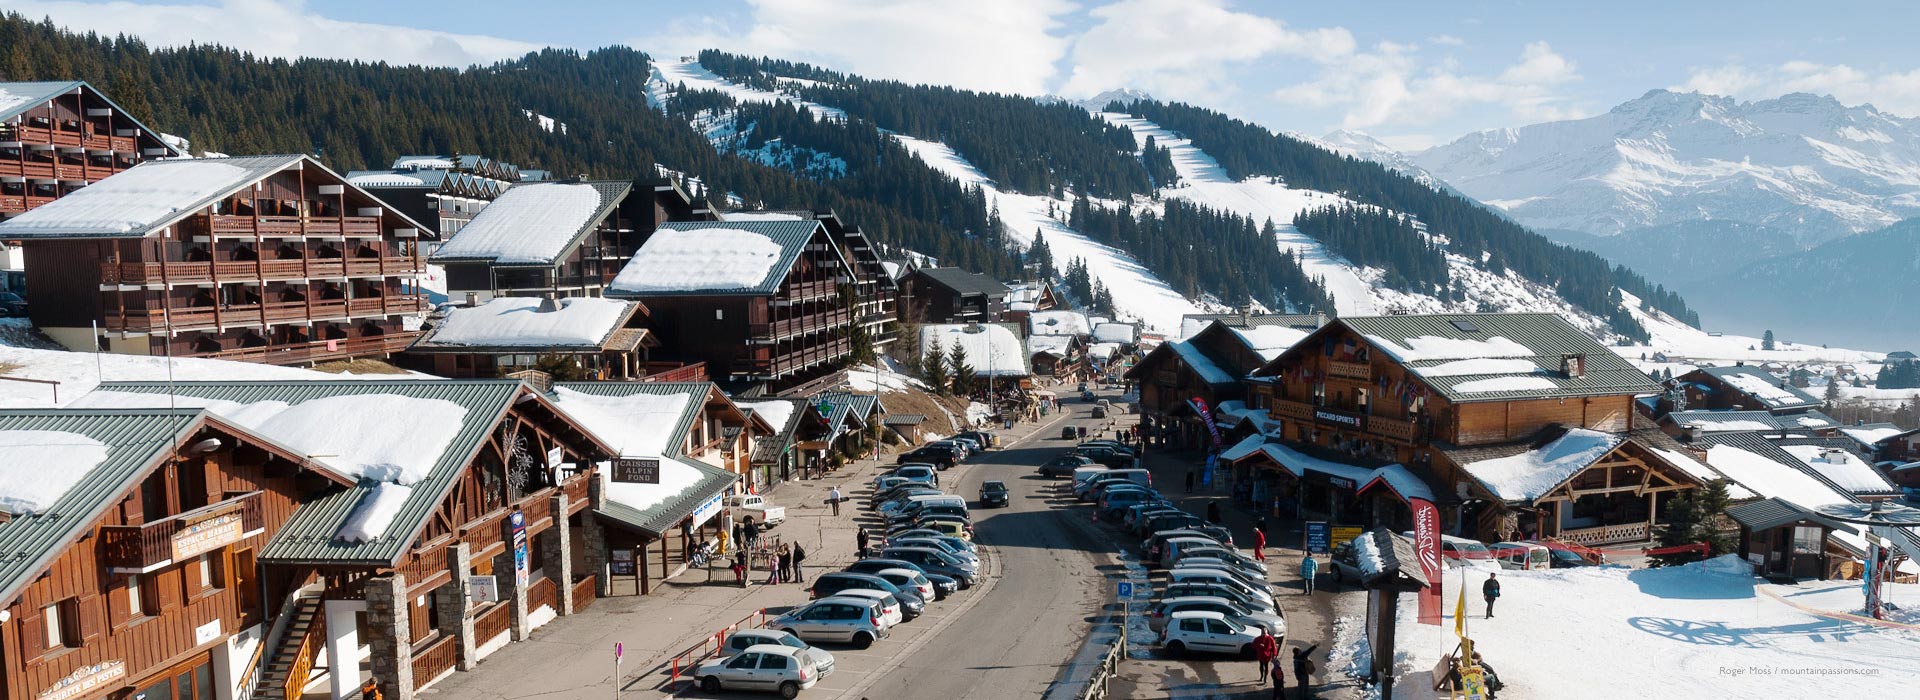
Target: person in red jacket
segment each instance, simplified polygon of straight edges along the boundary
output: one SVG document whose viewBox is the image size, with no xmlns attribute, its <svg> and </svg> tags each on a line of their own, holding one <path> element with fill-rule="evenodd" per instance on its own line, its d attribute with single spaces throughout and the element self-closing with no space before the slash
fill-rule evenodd
<svg viewBox="0 0 1920 700">
<path fill-rule="evenodd" d="M 1256 528 L 1253 532 L 1253 548 L 1254 558 L 1259 561 L 1264 561 L 1264 548 L 1266 545 L 1266 537 L 1264 532 Z"/>
<path fill-rule="evenodd" d="M 1263 628 L 1260 636 L 1256 638 L 1253 644 L 1256 659 L 1259 666 L 1260 683 L 1267 682 L 1274 658 L 1278 656 L 1279 649 L 1277 639 Z"/>
</svg>

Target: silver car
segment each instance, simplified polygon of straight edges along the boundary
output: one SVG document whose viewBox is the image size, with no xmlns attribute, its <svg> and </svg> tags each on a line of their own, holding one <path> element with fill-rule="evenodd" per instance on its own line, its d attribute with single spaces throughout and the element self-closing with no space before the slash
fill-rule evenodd
<svg viewBox="0 0 1920 700">
<path fill-rule="evenodd" d="M 713 694 L 728 689 L 771 691 L 779 693 L 783 698 L 795 698 L 801 690 L 813 687 L 822 675 L 801 653 L 801 649 L 775 644 L 761 644 L 749 647 L 734 655 L 705 662 L 695 669 L 693 676 L 703 691 Z"/>
<path fill-rule="evenodd" d="M 758 645 L 776 645 L 798 649 L 801 657 L 812 664 L 819 673 L 819 678 L 824 679 L 833 673 L 836 663 L 832 654 L 823 649 L 811 646 L 793 635 L 782 631 L 759 628 L 736 631 L 726 637 L 726 642 L 717 655 L 724 657 L 730 657 Z"/>
<path fill-rule="evenodd" d="M 895 537 L 889 539 L 887 543 L 888 547 L 927 547 L 937 549 L 976 568 L 980 567 L 980 559 L 974 551 L 967 549 L 963 549 L 941 538 L 925 537 Z"/>
<path fill-rule="evenodd" d="M 1189 610 L 1202 610 L 1219 612 L 1243 624 L 1261 629 L 1278 638 L 1284 639 L 1287 629 L 1283 615 L 1256 612 L 1228 598 L 1216 596 L 1184 596 L 1164 599 L 1152 606 L 1148 616 L 1149 627 L 1156 633 L 1162 632 L 1174 613 Z"/>
<path fill-rule="evenodd" d="M 871 599 L 849 596 L 834 595 L 815 600 L 766 622 L 766 627 L 786 632 L 808 642 L 825 642 L 846 643 L 860 649 L 868 648 L 877 640 L 886 636 L 889 628 L 880 603 Z"/>
</svg>

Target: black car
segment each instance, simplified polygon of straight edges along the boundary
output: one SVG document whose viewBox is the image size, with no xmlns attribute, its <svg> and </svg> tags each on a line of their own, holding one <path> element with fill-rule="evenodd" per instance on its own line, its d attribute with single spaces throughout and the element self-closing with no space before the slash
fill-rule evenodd
<svg viewBox="0 0 1920 700">
<path fill-rule="evenodd" d="M 28 313 L 28 302 L 18 294 L 10 292 L 0 292 L 0 317 L 26 317 Z"/>
<path fill-rule="evenodd" d="M 1130 451 L 1125 451 L 1106 446 L 1085 446 L 1076 448 L 1077 453 L 1099 464 L 1114 468 L 1131 468 L 1134 464 L 1134 458 Z"/>
<path fill-rule="evenodd" d="M 877 576 L 861 573 L 834 572 L 817 575 L 810 589 L 810 596 L 815 599 L 830 596 L 847 589 L 858 589 L 879 590 L 894 594 L 905 606 L 910 605 L 915 608 L 923 607 L 926 601 L 914 590 L 901 588 Z"/>
<path fill-rule="evenodd" d="M 955 437 L 971 439 L 980 445 L 982 451 L 997 446 L 997 441 L 993 434 L 983 431 L 971 430 L 958 433 Z"/>
<path fill-rule="evenodd" d="M 932 464 L 942 470 L 949 469 L 958 463 L 963 457 L 958 450 L 952 447 L 936 445 L 928 445 L 899 455 L 895 464 L 902 464 L 913 462 Z"/>
<path fill-rule="evenodd" d="M 1041 476 L 1048 478 L 1057 478 L 1071 475 L 1075 469 L 1094 464 L 1093 460 L 1081 454 L 1068 453 L 1054 457 L 1039 467 L 1038 471 Z"/>
<path fill-rule="evenodd" d="M 870 558 L 859 560 L 844 568 L 845 572 L 875 575 L 879 572 L 888 569 L 905 569 L 918 572 L 927 577 L 934 584 L 938 598 L 957 591 L 961 587 L 959 580 L 951 576 L 927 571 L 920 565 L 913 562 L 898 559 Z"/>
<path fill-rule="evenodd" d="M 990 507 L 1004 507 L 1010 504 L 1010 494 L 1007 485 L 1000 481 L 984 481 L 980 490 L 980 501 L 983 506 Z"/>
</svg>

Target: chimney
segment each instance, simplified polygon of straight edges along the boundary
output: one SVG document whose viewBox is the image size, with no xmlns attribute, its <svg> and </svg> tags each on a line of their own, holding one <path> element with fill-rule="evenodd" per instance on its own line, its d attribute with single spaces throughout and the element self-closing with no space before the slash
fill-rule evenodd
<svg viewBox="0 0 1920 700">
<path fill-rule="evenodd" d="M 466 306 L 471 307 L 476 307 L 478 304 L 477 292 L 467 292 L 466 297 Z"/>
<path fill-rule="evenodd" d="M 1316 310 L 1314 314 L 1314 324 L 1316 328 L 1324 326 L 1327 321 L 1326 316 L 1323 311 Z"/>
<path fill-rule="evenodd" d="M 1702 436 L 1703 431 L 1699 423 L 1695 422 L 1691 422 L 1684 425 L 1685 436 L 1690 443 L 1698 440 Z"/>
<path fill-rule="evenodd" d="M 1250 307 L 1244 307 L 1241 311 L 1240 317 L 1242 327 L 1251 327 L 1251 317 L 1252 315 Z"/>
<path fill-rule="evenodd" d="M 1562 355 L 1561 369 L 1564 376 L 1570 379 L 1581 378 L 1584 374 L 1584 367 L 1586 357 L 1584 353 L 1570 353 Z"/>
<path fill-rule="evenodd" d="M 542 313 L 549 313 L 558 311 L 562 308 L 560 302 L 552 297 L 541 298 L 538 310 Z"/>
</svg>

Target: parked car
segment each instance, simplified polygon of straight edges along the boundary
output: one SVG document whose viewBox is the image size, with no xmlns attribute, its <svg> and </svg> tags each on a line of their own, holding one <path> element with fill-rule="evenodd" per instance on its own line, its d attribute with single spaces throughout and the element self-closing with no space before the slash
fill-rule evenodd
<svg viewBox="0 0 1920 700">
<path fill-rule="evenodd" d="M 1502 542 L 1488 545 L 1488 549 L 1496 561 L 1503 569 L 1516 570 L 1525 570 L 1548 569 L 1552 567 L 1552 559 L 1547 546 L 1529 542 Z"/>
<path fill-rule="evenodd" d="M 1170 583 L 1161 590 L 1161 599 L 1169 599 L 1179 597 L 1205 596 L 1226 598 L 1253 612 L 1276 615 L 1281 613 L 1274 604 L 1257 599 L 1248 595 L 1238 587 L 1204 582 L 1189 582 L 1185 583 Z"/>
<path fill-rule="evenodd" d="M 804 656 L 801 649 L 775 644 L 758 644 L 732 656 L 714 659 L 699 665 L 692 674 L 703 692 L 716 693 L 726 690 L 752 690 L 776 692 L 783 698 L 796 698 L 801 690 L 813 687 L 821 676 L 815 665 Z"/>
<path fill-rule="evenodd" d="M 985 447 L 984 443 L 961 434 L 945 440 L 936 442 L 930 444 L 954 444 L 960 446 L 966 450 L 968 456 L 976 455 L 984 451 Z"/>
<path fill-rule="evenodd" d="M 1144 538 L 1161 531 L 1188 527 L 1205 525 L 1204 519 L 1197 515 L 1181 511 L 1157 513 L 1143 519 L 1133 528 L 1135 532 Z"/>
<path fill-rule="evenodd" d="M 889 627 L 884 622 L 879 604 L 871 599 L 843 596 L 830 596 L 799 606 L 767 622 L 766 627 L 783 631 L 809 642 L 826 642 L 847 643 L 859 649 L 869 648 L 874 641 L 887 636 Z"/>
<path fill-rule="evenodd" d="M 1041 476 L 1051 479 L 1071 475 L 1075 469 L 1093 464 L 1092 460 L 1082 455 L 1076 454 L 1062 454 L 1050 459 L 1039 467 L 1038 471 Z"/>
<path fill-rule="evenodd" d="M 1186 538 L 1198 538 L 1210 540 L 1217 546 L 1224 544 L 1218 537 L 1200 528 L 1178 528 L 1159 531 L 1144 539 L 1142 545 L 1145 560 L 1150 563 L 1159 563 L 1164 557 L 1168 549 L 1168 542 L 1175 539 Z"/>
<path fill-rule="evenodd" d="M 800 650 L 800 656 L 813 664 L 818 673 L 818 677 L 823 679 L 831 675 L 835 668 L 835 661 L 831 653 L 809 645 L 792 634 L 782 631 L 761 628 L 737 630 L 726 637 L 726 642 L 719 652 L 721 657 L 729 657 L 745 651 L 754 646 L 768 644 L 788 647 Z"/>
<path fill-rule="evenodd" d="M 878 476 L 873 480 L 873 492 L 876 499 L 898 487 L 910 483 L 907 479 L 889 474 Z"/>
<path fill-rule="evenodd" d="M 28 302 L 18 294 L 11 292 L 0 292 L 0 317 L 19 317 L 23 318 L 28 316 Z"/>
<path fill-rule="evenodd" d="M 1189 610 L 1201 610 L 1221 613 L 1244 624 L 1263 629 L 1283 642 L 1287 630 L 1284 616 L 1255 612 L 1227 598 L 1216 596 L 1188 596 L 1173 598 L 1163 598 L 1151 607 L 1148 614 L 1149 627 L 1156 633 L 1162 632 L 1173 613 Z"/>
<path fill-rule="evenodd" d="M 908 488 L 896 490 L 889 498 L 876 502 L 874 510 L 883 514 L 889 514 L 898 512 L 918 497 L 946 495 L 942 492 L 918 482 L 914 482 L 915 486 Z"/>
<path fill-rule="evenodd" d="M 999 446 L 999 441 L 997 436 L 990 432 L 975 430 L 959 432 L 956 437 L 970 439 L 976 442 L 984 449 L 990 449 Z"/>
<path fill-rule="evenodd" d="M 1329 559 L 1336 582 L 1346 582 L 1359 583 L 1363 574 L 1358 562 L 1356 552 L 1350 542 L 1336 545 L 1332 548 Z"/>
<path fill-rule="evenodd" d="M 1214 558 L 1189 557 L 1175 564 L 1169 573 L 1178 573 L 1198 571 L 1208 571 L 1226 573 L 1252 589 L 1268 592 L 1272 584 L 1267 580 L 1264 572 L 1247 570 Z"/>
<path fill-rule="evenodd" d="M 888 624 L 895 625 L 917 618 L 924 609 L 924 600 L 915 595 L 910 597 L 900 597 L 886 591 L 863 588 L 848 588 L 841 591 L 835 595 L 871 598 L 881 603 L 883 613 Z"/>
<path fill-rule="evenodd" d="M 980 574 L 980 567 L 970 565 L 937 549 L 930 547 L 897 547 L 889 546 L 880 553 L 884 558 L 899 559 L 918 564 L 924 570 L 937 572 L 960 579 L 965 585 L 970 586 L 976 582 Z"/>
<path fill-rule="evenodd" d="M 1238 589 L 1248 598 L 1262 603 L 1269 607 L 1277 607 L 1266 585 L 1254 585 L 1225 570 L 1192 569 L 1172 569 L 1169 574 L 1169 582 L 1174 583 L 1204 583 L 1224 586 L 1230 589 Z"/>
<path fill-rule="evenodd" d="M 887 545 L 891 547 L 930 547 L 975 567 L 979 566 L 980 560 L 976 552 L 953 545 L 948 542 L 949 538 L 931 537 L 893 537 L 888 540 Z"/>
<path fill-rule="evenodd" d="M 1181 656 L 1189 652 L 1220 653 L 1248 657 L 1253 655 L 1253 641 L 1259 637 L 1258 630 L 1231 619 L 1219 612 L 1191 610 L 1173 613 L 1161 634 L 1160 644 L 1169 656 Z"/>
<path fill-rule="evenodd" d="M 818 575 L 809 590 L 812 598 L 823 598 L 833 596 L 850 589 L 878 590 L 893 594 L 899 598 L 901 602 L 918 599 L 917 594 L 905 591 L 876 575 L 841 572 L 832 572 Z"/>
<path fill-rule="evenodd" d="M 893 471 L 893 475 L 934 488 L 938 488 L 939 482 L 938 474 L 934 466 L 922 463 L 911 463 L 898 467 Z"/>
<path fill-rule="evenodd" d="M 903 532 L 914 530 L 933 530 L 955 538 L 971 541 L 973 535 L 970 523 L 962 520 L 949 520 L 942 516 L 928 516 L 906 526 L 888 531 L 888 537 L 897 537 Z"/>
<path fill-rule="evenodd" d="M 926 445 L 900 455 L 896 459 L 896 464 L 919 463 L 933 464 L 940 470 L 949 469 L 959 462 L 963 456 L 956 447 L 939 445 Z"/>
<path fill-rule="evenodd" d="M 1498 571 L 1502 568 L 1486 545 L 1479 541 L 1442 534 L 1441 549 L 1442 561 L 1450 568 L 1467 568 L 1490 571 Z"/>
<path fill-rule="evenodd" d="M 1010 492 L 1005 482 L 996 480 L 990 480 L 982 482 L 979 497 L 982 507 L 1005 507 L 1010 505 Z"/>
<path fill-rule="evenodd" d="M 1072 425 L 1062 426 L 1061 433 L 1061 439 L 1072 440 L 1077 438 L 1079 434 L 1078 428 Z"/>
<path fill-rule="evenodd" d="M 1090 410 L 1090 417 L 1094 419 L 1104 419 L 1108 417 L 1108 408 L 1097 405 Z"/>
<path fill-rule="evenodd" d="M 1266 563 L 1236 552 L 1222 548 L 1219 552 L 1203 549 L 1189 551 L 1189 555 L 1175 563 L 1175 567 L 1214 566 L 1233 568 L 1248 574 L 1256 579 L 1265 580 L 1269 571 Z"/>
<path fill-rule="evenodd" d="M 898 587 L 905 589 L 910 588 L 918 592 L 924 600 L 935 601 L 945 597 L 946 593 L 939 590 L 937 586 L 918 569 L 895 568 L 880 569 L 872 574 L 887 580 Z"/>
<path fill-rule="evenodd" d="M 913 538 L 928 538 L 937 539 L 948 545 L 951 549 L 977 555 L 977 546 L 965 539 L 945 534 L 934 528 L 916 528 L 902 531 L 891 536 L 896 539 Z"/>
<path fill-rule="evenodd" d="M 1129 452 L 1123 452 L 1107 446 L 1088 446 L 1076 448 L 1076 452 L 1091 459 L 1100 464 L 1116 468 L 1126 468 L 1135 466 L 1135 457 Z"/>
<path fill-rule="evenodd" d="M 1133 447 L 1121 441 L 1109 439 L 1098 439 L 1080 442 L 1075 449 L 1082 448 L 1105 447 L 1129 457 L 1137 456 Z"/>
<path fill-rule="evenodd" d="M 904 510 L 887 515 L 889 528 L 916 526 L 921 519 L 937 516 L 947 516 L 961 519 L 971 526 L 971 516 L 967 507 L 945 503 L 935 503 L 931 504 L 909 504 Z"/>
<path fill-rule="evenodd" d="M 1578 553 L 1564 547 L 1557 547 L 1549 546 L 1549 555 L 1551 559 L 1551 568 L 1575 568 L 1595 565 L 1594 563 Z"/>
<path fill-rule="evenodd" d="M 1159 501 L 1136 505 L 1129 509 L 1121 520 L 1129 531 L 1133 531 L 1152 518 L 1163 515 L 1184 514 L 1180 509 L 1169 502 Z"/>
<path fill-rule="evenodd" d="M 728 497 L 726 506 L 731 515 L 738 521 L 750 517 L 763 526 L 769 527 L 781 524 L 786 520 L 784 507 L 771 505 L 763 496 L 753 494 L 739 494 Z"/>
</svg>

